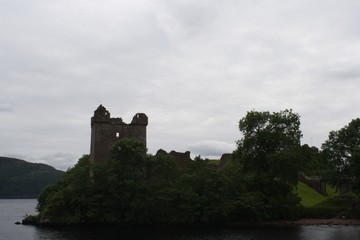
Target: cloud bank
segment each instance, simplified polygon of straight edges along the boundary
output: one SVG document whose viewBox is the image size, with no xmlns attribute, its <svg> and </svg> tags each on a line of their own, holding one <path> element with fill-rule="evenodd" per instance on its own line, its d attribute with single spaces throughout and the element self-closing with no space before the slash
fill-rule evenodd
<svg viewBox="0 0 360 240">
<path fill-rule="evenodd" d="M 17 155 L 28 156 L 25 160 L 46 162 L 62 169 L 72 166 L 82 154 L 89 153 L 90 137 L 90 118 L 100 102 L 115 116 L 122 117 L 128 123 L 136 112 L 144 112 L 149 116 L 148 137 L 149 152 L 154 153 L 159 149 L 183 151 L 191 150 L 203 156 L 211 156 L 230 149 L 241 136 L 238 129 L 238 122 L 249 110 L 276 111 L 290 108 L 301 115 L 303 142 L 319 147 L 327 138 L 329 131 L 339 129 L 360 115 L 358 106 L 360 82 L 360 32 L 357 25 L 360 21 L 360 2 L 353 0 L 338 1 L 332 0 L 321 1 L 299 0 L 288 2 L 278 0 L 262 1 L 175 1 L 155 0 L 113 1 L 101 2 L 97 0 L 57 1 L 34 0 L 26 1 L 1 1 L 0 72 L 0 155 Z"/>
</svg>

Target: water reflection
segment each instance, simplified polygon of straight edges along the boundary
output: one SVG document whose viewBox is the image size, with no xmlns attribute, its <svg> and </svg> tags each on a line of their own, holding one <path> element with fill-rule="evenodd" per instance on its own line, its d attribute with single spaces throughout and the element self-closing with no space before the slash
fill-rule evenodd
<svg viewBox="0 0 360 240">
<path fill-rule="evenodd" d="M 17 236 L 22 238 L 15 239 L 26 239 L 49 240 L 57 239 L 66 240 L 102 240 L 109 239 L 132 240 L 144 239 L 151 240 L 230 240 L 337 240 L 341 239 L 352 240 L 356 240 L 360 239 L 360 227 L 356 226 L 313 226 L 291 227 L 205 227 L 201 226 L 195 227 L 107 227 L 51 227 L 17 226 L 22 229 L 27 231 L 18 231 Z"/>
<path fill-rule="evenodd" d="M 306 227 L 301 227 L 300 239 L 324 240 L 335 240 L 350 239 L 354 240 L 356 239 L 360 239 L 360 228 L 357 226 L 308 226 Z"/>
<path fill-rule="evenodd" d="M 150 240 L 251 240 L 340 240 L 344 239 L 349 240 L 356 240 L 360 239 L 360 226 L 313 226 L 291 227 L 239 227 L 235 226 L 219 227 L 204 226 L 190 227 L 98 227 L 72 227 L 50 228 L 20 225 L 15 225 L 14 222 L 21 220 L 25 214 L 33 214 L 36 204 L 36 200 L 0 200 L 0 240 L 4 239 L 9 240 L 17 239 L 28 240 L 106 240 L 110 239 L 131 240 L 143 239 Z"/>
<path fill-rule="evenodd" d="M 37 228 L 37 239 L 46 239 L 89 240 L 111 239 L 134 240 L 146 238 L 148 240 L 163 240 L 167 239 L 176 240 L 215 240 L 219 239 L 226 240 L 265 240 L 313 239 L 315 238 L 303 238 L 305 231 L 300 227 L 232 227 L 196 227 L 134 227 L 130 228 L 118 227 L 108 227 L 56 228 Z"/>
<path fill-rule="evenodd" d="M 318 226 L 308 227 L 305 226 L 301 227 L 180 227 L 157 227 L 153 228 L 149 227 L 126 228 L 122 227 L 110 227 L 54 228 L 36 228 L 36 239 L 54 239 L 77 240 L 97 240 L 110 239 L 133 240 L 143 239 L 152 240 L 225 240 L 315 240 L 337 240 L 341 239 L 354 240 L 360 239 L 360 228 L 349 226 Z"/>
</svg>

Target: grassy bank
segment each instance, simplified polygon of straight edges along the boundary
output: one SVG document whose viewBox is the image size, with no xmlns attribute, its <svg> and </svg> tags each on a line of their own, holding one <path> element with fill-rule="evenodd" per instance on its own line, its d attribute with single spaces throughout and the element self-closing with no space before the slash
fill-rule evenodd
<svg viewBox="0 0 360 240">
<path fill-rule="evenodd" d="M 327 187 L 328 196 L 325 196 L 319 193 L 302 182 L 299 182 L 295 191 L 302 200 L 301 201 L 301 205 L 305 207 L 313 207 L 331 198 L 338 196 L 338 194 L 335 188 L 328 186 Z"/>
<path fill-rule="evenodd" d="M 302 200 L 301 201 L 302 209 L 300 215 L 303 218 L 328 218 L 341 217 L 350 218 L 354 217 L 356 218 L 360 216 L 357 204 L 357 197 L 353 194 L 339 195 L 334 187 L 328 186 L 327 187 L 328 196 L 324 196 L 314 190 L 300 181 L 295 191 Z"/>
</svg>

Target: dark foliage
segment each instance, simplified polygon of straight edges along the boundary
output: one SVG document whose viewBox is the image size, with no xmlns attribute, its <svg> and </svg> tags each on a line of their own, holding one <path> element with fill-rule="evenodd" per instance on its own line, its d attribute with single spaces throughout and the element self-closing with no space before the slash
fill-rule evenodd
<svg viewBox="0 0 360 240">
<path fill-rule="evenodd" d="M 360 180 L 359 176 L 360 168 L 360 119 L 358 118 L 353 120 L 347 125 L 337 131 L 331 131 L 329 134 L 328 140 L 322 145 L 323 153 L 328 163 L 331 167 L 331 171 L 329 173 L 329 178 L 332 184 L 336 186 L 340 189 L 346 187 L 348 191 L 349 188 L 358 193 L 360 193 Z"/>
<path fill-rule="evenodd" d="M 298 169 L 297 158 L 292 157 L 294 150 L 299 144 L 301 133 L 298 129 L 298 116 L 290 111 L 285 111 L 278 114 L 263 114 L 272 119 L 271 125 L 262 121 L 261 127 L 273 126 L 266 133 L 258 131 L 253 134 L 247 135 L 239 142 L 239 146 L 235 154 L 235 159 L 223 168 L 218 168 L 208 160 L 197 157 L 193 160 L 189 161 L 185 167 L 178 167 L 172 157 L 165 153 L 154 156 L 147 155 L 143 144 L 132 139 L 122 139 L 113 146 L 109 159 L 103 163 L 95 164 L 89 164 L 89 156 L 83 156 L 75 167 L 68 171 L 62 181 L 54 186 L 47 188 L 39 198 L 40 221 L 58 224 L 99 223 L 106 224 L 133 223 L 139 224 L 156 223 L 200 223 L 242 221 L 258 221 L 278 219 L 288 219 L 297 218 L 298 212 L 299 198 L 292 193 L 293 186 L 297 183 Z M 264 139 L 259 142 L 256 135 L 272 139 L 269 141 Z M 244 118 L 242 124 L 251 122 Z"/>
<path fill-rule="evenodd" d="M 308 175 L 334 176 L 331 180 L 351 179 L 355 190 L 359 189 L 358 173 L 360 168 L 359 139 L 360 120 L 353 121 L 341 131 L 331 133 L 328 140 L 323 146 L 324 152 L 306 145 L 301 146 L 300 116 L 290 110 L 271 113 L 250 111 L 239 123 L 239 128 L 243 136 L 237 143 L 237 148 L 233 153 L 232 161 L 220 168 L 199 156 L 187 162 L 186 166 L 177 166 L 175 161 L 167 152 L 153 156 L 147 155 L 146 149 L 142 143 L 129 139 L 122 139 L 114 145 L 106 162 L 90 164 L 88 155 L 84 155 L 74 167 L 66 172 L 63 179 L 56 184 L 45 189 L 38 199 L 39 216 L 33 219 L 44 223 L 59 224 L 138 224 L 159 223 L 176 224 L 251 221 L 261 221 L 307 217 L 323 218 L 340 216 L 359 217 L 359 211 L 353 201 L 350 208 L 346 199 L 333 199 L 311 208 L 300 207 L 300 200 L 293 190 L 297 183 L 300 170 Z M 351 201 L 358 199 L 354 197 Z"/>
<path fill-rule="evenodd" d="M 301 160 L 299 152 L 300 146 L 301 132 L 299 128 L 300 124 L 300 119 L 298 115 L 289 110 L 271 113 L 251 111 L 239 122 L 239 128 L 244 137 L 238 141 L 238 147 L 236 151 L 235 158 L 243 168 L 242 174 L 247 178 L 245 193 L 252 197 L 254 206 L 250 212 L 255 213 L 253 216 L 261 220 L 266 220 L 290 218 L 296 217 L 300 199 L 293 194 L 293 190 L 297 183 L 298 179 Z"/>
</svg>

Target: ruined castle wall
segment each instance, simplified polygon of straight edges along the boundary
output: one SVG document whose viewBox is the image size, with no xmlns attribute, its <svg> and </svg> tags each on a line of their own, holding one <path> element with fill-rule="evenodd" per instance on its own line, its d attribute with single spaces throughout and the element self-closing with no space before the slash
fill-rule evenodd
<svg viewBox="0 0 360 240">
<path fill-rule="evenodd" d="M 185 153 L 179 152 L 177 152 L 173 150 L 169 153 L 175 160 L 178 167 L 182 168 L 186 167 L 188 161 L 192 159 L 190 157 L 190 153 L 189 151 L 183 152 Z"/>
<path fill-rule="evenodd" d="M 147 117 L 144 113 L 139 113 L 134 116 L 133 121 L 129 124 L 124 123 L 121 118 L 110 118 L 110 114 L 101 104 L 96 111 L 95 109 L 94 115 L 91 120 L 91 135 L 90 158 L 91 162 L 98 162 L 103 161 L 107 159 L 112 146 L 118 140 L 125 138 L 133 138 L 142 142 L 143 142 L 146 147 L 146 135 Z"/>
<path fill-rule="evenodd" d="M 301 181 L 319 193 L 325 196 L 327 196 L 328 195 L 326 190 L 326 186 L 325 182 L 322 181 L 320 177 L 308 177 L 303 174 L 304 173 L 300 173 L 299 176 L 299 180 Z"/>
<path fill-rule="evenodd" d="M 226 153 L 222 155 L 220 159 L 219 169 L 220 168 L 224 167 L 228 162 L 230 162 L 233 158 L 233 154 L 230 153 Z"/>
</svg>

